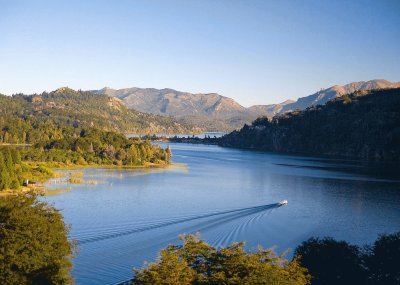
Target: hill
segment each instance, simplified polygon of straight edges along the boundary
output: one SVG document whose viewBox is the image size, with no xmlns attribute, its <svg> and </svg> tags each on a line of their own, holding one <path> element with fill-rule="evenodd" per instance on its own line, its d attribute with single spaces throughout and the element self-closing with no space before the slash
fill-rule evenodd
<svg viewBox="0 0 400 285">
<path fill-rule="evenodd" d="M 152 114 L 147 114 L 128 109 L 122 101 L 118 99 L 104 95 L 93 94 L 92 92 L 77 91 L 64 87 L 49 93 L 30 95 L 19 94 L 11 96 L 0 95 L 0 114 L 3 115 L 9 114 L 21 117 L 32 116 L 43 120 L 48 119 L 56 123 L 60 123 L 76 127 L 92 127 L 106 131 L 114 131 L 122 133 L 183 133 L 193 131 L 193 128 L 184 125 L 177 122 L 173 119 Z"/>
<path fill-rule="evenodd" d="M 250 126 L 246 125 L 239 131 L 235 131 L 221 138 L 219 142 L 221 146 L 235 147 L 289 153 L 294 153 L 353 158 L 369 160 L 400 160 L 400 88 L 369 91 L 357 91 L 351 94 L 338 97 L 333 99 L 323 106 L 319 105 L 310 107 L 303 111 L 295 111 L 276 116 L 271 120 L 265 117 L 255 120 Z"/>
<path fill-rule="evenodd" d="M 224 131 L 238 128 L 257 117 L 249 110 L 242 106 L 232 99 L 215 93 L 201 94 L 194 94 L 186 92 L 182 92 L 171 89 L 137 88 L 136 87 L 116 90 L 107 87 L 94 92 L 97 94 L 104 94 L 122 100 L 129 108 L 143 112 L 166 116 L 171 116 L 175 118 L 180 122 L 186 124 L 191 124 L 203 129 L 210 131 Z"/>
<path fill-rule="evenodd" d="M 343 95 L 352 93 L 356 91 L 375 90 L 381 89 L 396 88 L 400 88 L 400 82 L 391 82 L 386 80 L 380 79 L 376 79 L 376 80 L 353 82 L 342 86 L 336 85 L 326 89 L 322 89 L 315 93 L 308 96 L 299 98 L 298 100 L 290 104 L 286 104 L 282 108 L 279 113 L 284 113 L 289 111 L 298 110 L 303 110 L 308 107 L 313 106 L 322 105 L 331 100 L 335 98 L 339 97 Z"/>
<path fill-rule="evenodd" d="M 302 110 L 311 106 L 322 105 L 334 98 L 360 90 L 384 89 L 400 87 L 400 83 L 394 83 L 384 80 L 373 80 L 365 82 L 355 82 L 342 86 L 336 85 L 326 89 L 322 89 L 315 93 L 305 97 L 300 98 L 296 101 L 290 100 L 277 104 L 261 105 L 257 105 L 247 108 L 242 106 L 231 98 L 225 97 L 215 93 L 199 94 L 194 94 L 186 92 L 182 92 L 171 89 L 138 88 L 112 89 L 107 87 L 100 90 L 92 91 L 96 94 L 106 95 L 120 99 L 126 104 L 128 108 L 157 115 L 170 116 L 182 123 L 196 126 L 204 130 L 211 131 L 230 131 L 241 128 L 245 124 L 249 124 L 258 117 L 263 116 L 270 118 L 278 114 L 281 114 L 295 110 Z"/>
</svg>

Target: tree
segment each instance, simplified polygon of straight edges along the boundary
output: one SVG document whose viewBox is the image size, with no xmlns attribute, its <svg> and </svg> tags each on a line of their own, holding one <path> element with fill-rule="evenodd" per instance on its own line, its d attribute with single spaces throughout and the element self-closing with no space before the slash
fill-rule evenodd
<svg viewBox="0 0 400 285">
<path fill-rule="evenodd" d="M 400 251 L 400 232 L 389 235 L 382 235 L 375 241 L 373 245 L 368 248 L 367 253 L 364 257 L 365 259 L 365 264 L 368 270 L 369 274 L 369 280 L 371 284 L 386 284 L 391 285 L 400 284 L 400 269 L 399 265 Z"/>
<path fill-rule="evenodd" d="M 296 248 L 295 253 L 301 265 L 307 268 L 312 276 L 312 284 L 318 285 L 322 284 L 326 285 L 331 284 L 364 284 L 366 279 L 366 274 L 362 266 L 362 262 L 360 256 L 360 251 L 357 246 L 351 245 L 344 241 L 337 241 L 331 238 L 317 239 L 319 238 L 311 238 Z"/>
<path fill-rule="evenodd" d="M 134 165 L 138 164 L 138 158 L 139 160 L 138 151 L 136 144 L 132 144 L 129 148 L 128 150 L 128 154 L 127 154 L 130 165 Z"/>
<path fill-rule="evenodd" d="M 5 157 L 4 159 L 3 149 L 1 149 L 0 152 L 0 190 L 6 189 L 10 188 L 11 180 L 10 173 L 6 164 Z"/>
<path fill-rule="evenodd" d="M 68 229 L 64 223 L 61 215 L 57 210 L 43 202 L 38 201 L 35 196 L 29 195 L 17 195 L 0 198 L 0 284 L 4 285 L 25 284 L 33 285 L 72 284 L 72 279 L 69 273 L 72 266 L 71 261 L 73 246 L 67 239 Z"/>
<path fill-rule="evenodd" d="M 140 270 L 136 271 L 136 274 L 134 284 L 163 285 L 188 285 L 192 284 L 195 275 L 195 271 L 189 267 L 187 262 L 181 257 L 177 251 L 170 248 L 161 251 L 159 261 L 153 264 L 150 264 L 146 270 Z"/>
<path fill-rule="evenodd" d="M 235 243 L 225 248 L 215 248 L 198 239 L 198 237 L 193 235 L 187 235 L 180 237 L 184 244 L 180 246 L 171 245 L 162 251 L 157 262 L 151 264 L 146 268 L 135 270 L 136 274 L 133 280 L 133 284 L 183 284 L 208 285 L 242 284 L 246 285 L 259 284 L 271 285 L 274 284 L 300 285 L 309 284 L 310 278 L 306 269 L 301 266 L 296 259 L 290 262 L 286 260 L 281 256 L 277 256 L 272 250 L 265 250 L 260 248 L 255 252 L 247 253 L 244 249 L 244 243 Z M 168 283 L 162 283 L 167 279 Z"/>
<path fill-rule="evenodd" d="M 12 149 L 11 151 L 12 159 L 14 164 L 20 164 L 21 162 L 21 156 L 19 151 L 15 149 Z"/>
</svg>

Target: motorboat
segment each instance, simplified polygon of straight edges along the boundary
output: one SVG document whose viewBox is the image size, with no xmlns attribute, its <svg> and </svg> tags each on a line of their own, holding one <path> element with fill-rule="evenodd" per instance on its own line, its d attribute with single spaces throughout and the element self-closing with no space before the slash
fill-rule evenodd
<svg viewBox="0 0 400 285">
<path fill-rule="evenodd" d="M 278 203 L 278 204 L 282 206 L 285 205 L 289 204 L 288 203 L 288 200 L 283 200 Z"/>
</svg>

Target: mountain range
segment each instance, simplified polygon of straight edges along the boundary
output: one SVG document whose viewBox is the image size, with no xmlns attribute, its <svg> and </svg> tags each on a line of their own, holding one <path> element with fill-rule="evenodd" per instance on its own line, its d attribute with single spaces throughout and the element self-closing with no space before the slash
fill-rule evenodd
<svg viewBox="0 0 400 285">
<path fill-rule="evenodd" d="M 120 99 L 130 108 L 142 112 L 165 116 L 172 116 L 180 122 L 184 124 L 190 124 L 201 128 L 208 131 L 225 131 L 242 127 L 244 123 L 254 120 L 257 116 L 254 112 L 242 106 L 231 98 L 225 97 L 215 93 L 201 94 L 194 94 L 186 92 L 182 92 L 171 89 L 137 88 L 136 87 L 116 90 L 107 87 L 95 92 L 99 94 L 103 94 Z"/>
<path fill-rule="evenodd" d="M 295 101 L 291 100 L 276 104 L 262 105 L 255 105 L 247 108 L 241 105 L 231 98 L 220 95 L 216 93 L 200 93 L 196 94 L 178 91 L 172 89 L 138 88 L 137 87 L 121 89 L 114 89 L 106 87 L 100 90 L 95 90 L 91 92 L 117 98 L 124 102 L 128 108 L 147 113 L 164 116 L 169 116 L 174 118 L 181 123 L 195 126 L 208 131 L 230 131 L 240 128 L 245 124 L 249 124 L 257 118 L 264 116 L 270 118 L 276 115 L 295 110 L 303 110 L 312 106 L 323 105 L 327 102 L 333 99 L 356 91 L 395 88 L 400 87 L 400 82 L 392 82 L 381 79 L 376 80 L 353 82 L 342 86 L 336 85 L 326 89 L 322 89 L 310 95 L 300 98 Z"/>
</svg>

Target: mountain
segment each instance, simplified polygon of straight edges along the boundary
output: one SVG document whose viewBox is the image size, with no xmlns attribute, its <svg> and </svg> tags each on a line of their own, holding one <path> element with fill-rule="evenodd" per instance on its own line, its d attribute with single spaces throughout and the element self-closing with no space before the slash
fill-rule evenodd
<svg viewBox="0 0 400 285">
<path fill-rule="evenodd" d="M 293 100 L 287 100 L 283 102 L 278 104 L 262 105 L 256 105 L 249 107 L 249 111 L 250 110 L 256 114 L 261 115 L 267 116 L 268 117 L 272 117 L 276 115 L 277 114 L 281 113 L 283 108 L 287 105 L 292 104 L 296 101 Z"/>
<path fill-rule="evenodd" d="M 117 98 L 95 94 L 91 92 L 77 91 L 64 87 L 49 93 L 45 92 L 41 94 L 28 95 L 20 94 L 10 96 L 0 95 L 0 116 L 12 115 L 20 117 L 32 116 L 45 120 L 50 120 L 56 123 L 60 123 L 77 127 L 92 127 L 107 131 L 114 131 L 122 133 L 140 133 L 144 134 L 163 133 L 185 133 L 194 131 L 195 129 L 179 123 L 173 119 L 152 114 L 148 114 L 129 109 L 126 106 L 122 101 Z"/>
<path fill-rule="evenodd" d="M 359 90 L 352 93 L 333 98 L 324 105 L 313 106 L 301 111 L 294 111 L 275 116 L 272 120 L 263 117 L 254 121 L 250 126 L 246 125 L 239 131 L 235 131 L 221 138 L 219 142 L 220 146 L 254 149 L 279 152 L 352 158 L 367 160 L 387 160 L 400 161 L 400 88 L 393 89 L 367 90 Z M 362 84 L 355 87 L 357 89 L 361 89 Z"/>
<path fill-rule="evenodd" d="M 394 83 L 384 80 L 372 80 L 365 82 L 355 82 L 342 86 L 336 85 L 326 89 L 322 89 L 315 93 L 305 97 L 300 98 L 296 101 L 288 100 L 279 104 L 261 105 L 257 105 L 247 108 L 242 106 L 231 98 L 225 97 L 215 93 L 199 94 L 194 94 L 186 92 L 182 92 L 171 89 L 138 88 L 112 89 L 107 87 L 100 90 L 92 91 L 95 93 L 117 98 L 124 102 L 130 108 L 142 112 L 165 116 L 172 116 L 183 124 L 193 125 L 208 131 L 230 131 L 240 128 L 245 124 L 249 124 L 258 117 L 263 116 L 271 118 L 275 115 L 298 109 L 301 110 L 311 106 L 322 105 L 332 99 L 355 91 L 362 90 L 382 89 L 400 87 L 400 83 Z"/>
<path fill-rule="evenodd" d="M 172 116 L 182 123 L 191 124 L 209 131 L 214 131 L 229 130 L 243 126 L 243 124 L 256 118 L 253 112 L 242 106 L 232 99 L 215 93 L 201 94 L 194 94 L 186 92 L 182 92 L 171 89 L 137 88 L 129 88 L 116 90 L 107 87 L 94 92 L 97 94 L 103 94 L 117 98 L 123 101 L 129 108 L 143 112 L 166 116 Z"/>
<path fill-rule="evenodd" d="M 381 89 L 396 88 L 400 87 L 400 82 L 390 82 L 386 80 L 378 79 L 375 80 L 354 82 L 344 85 L 345 86 L 336 85 L 326 89 L 322 89 L 314 94 L 304 97 L 299 98 L 298 100 L 290 104 L 283 106 L 279 113 L 283 113 L 294 110 L 303 110 L 310 106 L 323 105 L 327 102 L 334 98 L 357 91 L 362 90 L 374 90 Z"/>
</svg>

